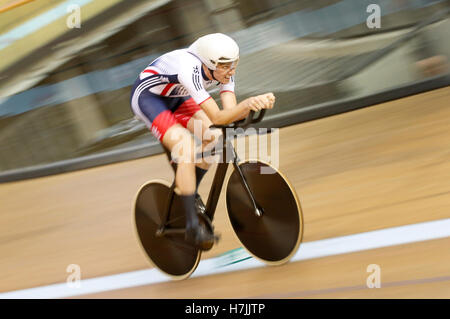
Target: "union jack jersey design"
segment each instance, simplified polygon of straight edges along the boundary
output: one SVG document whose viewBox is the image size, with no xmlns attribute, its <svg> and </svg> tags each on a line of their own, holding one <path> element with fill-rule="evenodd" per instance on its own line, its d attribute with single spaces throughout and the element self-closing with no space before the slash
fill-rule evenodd
<svg viewBox="0 0 450 319">
<path fill-rule="evenodd" d="M 223 84 L 217 81 L 208 79 L 204 73 L 200 59 L 186 49 L 181 49 L 169 52 L 161 56 L 148 65 L 149 66 L 140 73 L 139 78 L 140 82 L 138 90 L 141 92 L 145 90 L 157 95 L 167 97 L 184 97 L 191 96 L 197 104 L 200 104 L 209 98 L 210 94 L 206 90 L 213 87 L 218 86 L 221 92 L 226 91 L 234 92 L 234 76 L 231 77 L 229 83 Z"/>
</svg>

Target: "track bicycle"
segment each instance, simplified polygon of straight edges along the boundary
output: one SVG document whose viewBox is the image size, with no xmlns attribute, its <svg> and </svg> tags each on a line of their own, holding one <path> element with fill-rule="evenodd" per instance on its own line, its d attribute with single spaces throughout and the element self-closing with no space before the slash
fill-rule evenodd
<svg viewBox="0 0 450 319">
<path fill-rule="evenodd" d="M 212 125 L 211 128 L 222 129 L 222 137 L 219 145 L 211 155 L 222 155 L 222 159 L 226 159 L 230 156 L 230 161 L 223 160 L 218 163 L 207 201 L 205 212 L 197 212 L 201 222 L 214 234 L 213 219 L 228 167 L 231 161 L 234 169 L 226 185 L 226 207 L 232 227 L 240 242 L 251 255 L 269 265 L 280 265 L 289 261 L 298 249 L 303 237 L 303 217 L 300 203 L 294 188 L 280 171 L 269 164 L 258 160 L 240 161 L 231 142 L 232 136 L 227 136 L 227 129 L 245 128 L 262 120 L 266 111 L 262 109 L 256 119 L 253 110 L 246 119 L 227 125 Z M 170 183 L 163 180 L 150 180 L 140 188 L 135 199 L 134 216 L 135 228 L 139 243 L 152 264 L 164 273 L 176 280 L 188 278 L 198 266 L 202 251 L 210 250 L 219 237 L 209 246 L 200 249 L 185 241 L 185 215 L 181 201 L 175 191 L 175 182 Z M 165 149 L 167 155 L 170 161 L 170 152 Z M 172 163 L 174 171 L 176 166 Z"/>
</svg>

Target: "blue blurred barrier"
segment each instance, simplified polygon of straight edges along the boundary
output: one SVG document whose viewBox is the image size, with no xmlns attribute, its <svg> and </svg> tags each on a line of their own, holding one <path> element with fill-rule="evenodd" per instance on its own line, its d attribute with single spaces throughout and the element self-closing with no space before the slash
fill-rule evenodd
<svg viewBox="0 0 450 319">
<path fill-rule="evenodd" d="M 414 8 L 420 8 L 442 2 L 442 0 L 430 1 L 418 0 L 405 2 L 404 6 L 393 6 L 392 1 L 384 0 L 379 1 L 365 0 L 343 0 L 335 4 L 313 11 L 306 10 L 295 12 L 273 20 L 229 34 L 239 43 L 242 57 L 247 55 L 294 40 L 318 33 L 325 37 L 331 34 L 365 22 L 367 18 L 366 8 L 369 4 L 378 3 L 382 9 L 381 13 L 383 17 L 399 11 Z M 61 104 L 68 101 L 100 92 L 116 90 L 131 85 L 141 70 L 160 54 L 153 54 L 127 63 L 104 70 L 91 72 L 51 85 L 39 86 L 3 99 L 0 103 L 0 117 L 17 115 L 44 106 Z M 418 29 L 443 17 L 447 13 L 440 13 L 436 19 L 420 23 Z"/>
</svg>

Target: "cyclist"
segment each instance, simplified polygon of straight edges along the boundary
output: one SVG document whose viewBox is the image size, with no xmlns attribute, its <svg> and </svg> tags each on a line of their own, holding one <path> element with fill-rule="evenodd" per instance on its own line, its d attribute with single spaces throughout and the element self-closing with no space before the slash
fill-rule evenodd
<svg viewBox="0 0 450 319">
<path fill-rule="evenodd" d="M 195 163 L 195 144 L 193 134 L 195 121 L 201 121 L 201 139 L 203 147 L 217 140 L 218 136 L 208 129 L 213 124 L 228 124 L 246 117 L 250 110 L 258 111 L 264 108 L 272 108 L 276 98 L 270 93 L 247 98 L 238 104 L 234 92 L 235 82 L 234 77 L 239 59 L 239 47 L 231 37 L 220 33 L 215 33 L 200 37 L 187 48 L 171 51 L 159 57 L 149 64 L 139 75 L 132 89 L 131 104 L 134 114 L 144 122 L 153 134 L 172 154 L 172 160 L 177 161 L 175 177 L 176 192 L 182 200 L 186 216 L 186 232 L 185 239 L 200 248 L 205 244 L 213 242 L 213 235 L 199 223 L 196 206 L 204 210 L 204 205 L 197 193 L 198 186 L 210 165 L 206 162 Z M 218 86 L 220 90 L 220 97 L 223 109 L 220 108 L 205 89 Z M 178 158 L 173 158 L 175 148 L 179 151 Z"/>
</svg>

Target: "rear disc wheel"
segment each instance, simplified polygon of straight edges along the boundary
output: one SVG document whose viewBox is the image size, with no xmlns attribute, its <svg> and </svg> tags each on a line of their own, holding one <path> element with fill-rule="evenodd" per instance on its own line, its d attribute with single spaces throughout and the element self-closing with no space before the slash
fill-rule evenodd
<svg viewBox="0 0 450 319">
<path fill-rule="evenodd" d="M 170 192 L 170 186 L 166 181 L 158 180 L 153 180 L 143 185 L 136 196 L 134 214 L 134 224 L 139 243 L 152 264 L 160 270 L 176 280 L 188 278 L 195 270 L 200 260 L 201 251 L 185 242 L 184 238 L 184 234 L 158 235 L 158 232 L 161 228 Z M 181 201 L 175 193 L 170 216 L 170 228 L 185 228 L 185 216 Z"/>
</svg>

